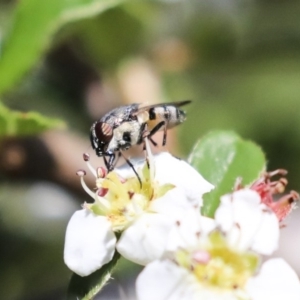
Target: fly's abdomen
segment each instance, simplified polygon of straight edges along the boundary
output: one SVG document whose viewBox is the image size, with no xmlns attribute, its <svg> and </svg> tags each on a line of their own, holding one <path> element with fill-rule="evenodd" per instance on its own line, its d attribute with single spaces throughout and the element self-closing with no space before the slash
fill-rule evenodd
<svg viewBox="0 0 300 300">
<path fill-rule="evenodd" d="M 184 111 L 179 109 L 178 107 L 174 106 L 168 106 L 167 109 L 169 113 L 169 115 L 167 123 L 167 128 L 171 128 L 175 126 L 180 124 L 186 120 L 186 115 Z"/>
<path fill-rule="evenodd" d="M 181 123 L 186 120 L 186 115 L 184 111 L 180 110 L 178 107 L 171 105 L 164 105 L 160 106 L 154 107 L 149 110 L 149 123 L 156 123 L 156 124 L 162 121 L 165 121 L 168 129 L 180 124 Z"/>
</svg>

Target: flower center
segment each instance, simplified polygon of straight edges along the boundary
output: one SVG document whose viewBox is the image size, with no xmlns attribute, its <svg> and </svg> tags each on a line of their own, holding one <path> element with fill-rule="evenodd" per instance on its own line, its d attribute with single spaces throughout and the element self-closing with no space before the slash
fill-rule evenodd
<svg viewBox="0 0 300 300">
<path fill-rule="evenodd" d="M 76 173 L 81 177 L 81 182 L 86 192 L 96 201 L 91 204 L 85 204 L 84 207 L 91 210 L 98 215 L 105 215 L 111 221 L 113 230 L 116 231 L 122 230 L 139 215 L 148 209 L 151 201 L 162 196 L 175 186 L 166 184 L 161 186 L 154 180 L 153 175 L 154 164 L 153 159 L 149 164 L 145 162 L 142 168 L 137 171 L 139 175 L 141 183 L 135 174 L 129 178 L 122 178 L 114 171 L 107 174 L 106 170 L 102 168 L 94 170 L 89 163 L 89 158 L 87 154 L 85 154 L 84 159 L 88 164 L 89 169 L 91 169 L 93 174 L 96 175 L 96 192 L 92 192 L 86 185 L 83 179 L 85 172 L 81 171 Z"/>
<path fill-rule="evenodd" d="M 198 249 L 195 251 L 189 252 L 181 250 L 176 253 L 176 260 L 178 264 L 192 272 L 201 284 L 209 287 L 223 291 L 233 290 L 242 292 L 248 279 L 252 276 L 259 264 L 259 257 L 250 252 L 239 253 L 228 247 L 225 239 L 220 232 L 214 231 L 208 237 L 208 241 L 202 249 Z"/>
</svg>

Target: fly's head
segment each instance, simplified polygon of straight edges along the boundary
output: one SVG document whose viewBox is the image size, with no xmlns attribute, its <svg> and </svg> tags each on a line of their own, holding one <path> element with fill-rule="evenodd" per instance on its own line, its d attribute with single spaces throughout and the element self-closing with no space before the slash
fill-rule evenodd
<svg viewBox="0 0 300 300">
<path fill-rule="evenodd" d="M 92 125 L 90 132 L 90 138 L 91 144 L 97 155 L 98 156 L 103 156 L 107 154 L 107 149 L 109 144 L 113 137 L 113 128 L 107 123 L 106 123 L 98 121 Z"/>
</svg>

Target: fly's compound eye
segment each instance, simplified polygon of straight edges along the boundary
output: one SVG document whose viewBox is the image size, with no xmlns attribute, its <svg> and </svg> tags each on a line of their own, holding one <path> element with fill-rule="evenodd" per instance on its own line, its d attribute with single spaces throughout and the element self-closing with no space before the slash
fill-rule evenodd
<svg viewBox="0 0 300 300">
<path fill-rule="evenodd" d="M 99 123 L 96 123 L 94 128 L 96 137 L 97 137 L 100 144 L 105 145 L 109 143 L 112 138 L 113 134 L 113 130 L 111 126 L 109 124 L 101 122 L 97 122 Z"/>
</svg>

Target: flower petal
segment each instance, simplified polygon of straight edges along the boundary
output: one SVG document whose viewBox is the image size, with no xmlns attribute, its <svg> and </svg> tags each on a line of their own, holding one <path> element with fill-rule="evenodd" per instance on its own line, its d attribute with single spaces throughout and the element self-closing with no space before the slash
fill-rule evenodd
<svg viewBox="0 0 300 300">
<path fill-rule="evenodd" d="M 158 213 L 163 214 L 170 217 L 172 216 L 174 219 L 179 218 L 182 214 L 182 212 L 189 209 L 194 208 L 186 196 L 183 189 L 181 188 L 174 188 L 169 191 L 162 197 L 156 199 L 151 202 L 149 207 L 149 211 L 155 212 Z M 198 209 L 200 215 L 200 208 L 199 210 Z"/>
<path fill-rule="evenodd" d="M 66 264 L 72 271 L 81 276 L 85 276 L 89 275 L 107 263 L 112 259 L 115 250 L 116 238 L 111 228 L 111 224 L 105 217 L 96 215 L 85 208 L 74 213 L 69 222 L 67 228 L 65 240 L 64 256 L 64 260 Z"/>
<path fill-rule="evenodd" d="M 222 230 L 227 233 L 227 240 L 231 245 L 240 249 L 241 250 L 245 250 L 250 248 L 262 254 L 270 254 L 277 249 L 279 236 L 279 224 L 277 218 L 264 204 L 261 204 L 260 196 L 256 192 L 249 189 L 242 189 L 231 194 L 221 197 L 221 203 L 215 214 L 215 220 Z"/>
<path fill-rule="evenodd" d="M 249 279 L 246 288 L 252 300 L 267 300 L 265 299 L 280 300 L 284 299 L 293 300 L 300 300 L 300 284 L 297 275 L 293 269 L 282 259 L 277 258 L 275 259 L 271 259 L 267 261 L 262 265 L 260 273 L 256 277 Z"/>
<path fill-rule="evenodd" d="M 180 267 L 168 260 L 161 261 L 155 261 L 146 266 L 146 267 L 137 278 L 136 287 L 137 296 L 139 300 L 192 300 L 197 299 L 197 292 L 200 286 L 194 277 L 186 270 Z"/>
<path fill-rule="evenodd" d="M 145 213 L 142 215 L 123 232 L 117 244 L 117 249 L 120 254 L 126 258 L 138 264 L 145 265 L 150 262 L 161 257 L 165 249 L 166 241 L 168 235 L 173 224 L 173 223 L 170 219 L 166 218 L 159 214 L 153 213 Z"/>
<path fill-rule="evenodd" d="M 214 300 L 218 299 L 227 300 L 237 300 L 237 297 L 233 293 L 216 289 L 210 289 L 200 284 L 196 277 L 186 269 L 179 266 L 173 262 L 167 259 L 163 260 L 157 260 L 147 265 L 139 275 L 136 282 L 136 291 L 138 300 L 200 300 Z"/>
<path fill-rule="evenodd" d="M 155 157 L 155 179 L 161 184 L 170 183 L 183 188 L 187 197 L 192 203 L 197 204 L 200 202 L 200 205 L 202 205 L 202 195 L 212 190 L 215 187 L 202 177 L 193 167 L 183 160 L 176 158 L 167 152 L 163 152 L 156 156 Z"/>
<path fill-rule="evenodd" d="M 243 189 L 230 194 L 225 195 L 221 197 L 221 202 L 219 207 L 216 212 L 215 217 L 216 220 L 223 230 L 227 232 L 234 226 L 237 221 L 241 219 L 245 220 L 246 217 L 246 222 L 251 223 L 253 218 L 252 214 L 247 214 L 249 209 L 255 213 L 260 214 L 260 209 L 258 209 L 260 204 L 260 199 L 259 195 L 255 192 L 248 189 Z"/>
<path fill-rule="evenodd" d="M 198 210 L 194 209 L 188 209 L 190 210 L 183 211 L 180 219 L 176 222 L 176 226 L 173 226 L 168 237 L 166 249 L 169 252 L 175 252 L 179 249 L 187 249 L 191 250 L 195 249 L 199 247 L 200 239 L 202 238 L 214 229 L 216 225 L 214 220 L 206 217 L 201 216 Z"/>
<path fill-rule="evenodd" d="M 278 247 L 280 232 L 279 221 L 276 215 L 272 212 L 268 210 L 264 210 L 259 229 L 256 233 L 251 246 L 251 249 L 258 253 L 265 255 L 271 255 Z"/>
</svg>

